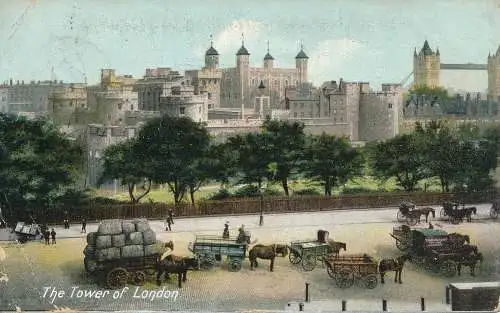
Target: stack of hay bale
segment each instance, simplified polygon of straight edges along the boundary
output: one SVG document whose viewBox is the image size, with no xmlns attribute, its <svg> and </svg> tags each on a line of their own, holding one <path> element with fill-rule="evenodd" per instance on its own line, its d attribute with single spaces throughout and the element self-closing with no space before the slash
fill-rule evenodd
<svg viewBox="0 0 500 313">
<path fill-rule="evenodd" d="M 156 241 L 156 234 L 150 227 L 147 219 L 136 219 L 132 221 L 119 220 L 116 219 L 112 220 L 105 220 L 100 223 L 97 232 L 92 232 L 87 235 L 87 245 L 84 250 L 84 254 L 87 260 L 91 260 L 99 262 L 123 258 L 129 258 L 149 256 L 154 254 L 154 248 Z"/>
</svg>

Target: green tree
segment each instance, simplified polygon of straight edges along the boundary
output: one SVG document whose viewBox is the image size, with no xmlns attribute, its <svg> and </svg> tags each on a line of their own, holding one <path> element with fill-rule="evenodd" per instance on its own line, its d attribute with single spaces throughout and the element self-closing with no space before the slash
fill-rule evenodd
<svg viewBox="0 0 500 313">
<path fill-rule="evenodd" d="M 323 133 L 321 136 L 311 136 L 307 142 L 304 151 L 304 161 L 301 166 L 302 170 L 306 177 L 316 180 L 321 181 L 324 188 L 324 195 L 331 196 L 333 188 L 345 184 L 348 180 L 361 174 L 363 170 L 364 161 L 361 153 L 356 149 L 352 147 L 349 141 L 345 138 L 340 138 Z"/>
<path fill-rule="evenodd" d="M 230 179 L 237 176 L 238 168 L 238 151 L 231 146 L 231 139 L 230 141 L 221 143 L 213 144 L 209 147 L 207 162 L 207 164 L 209 174 L 209 178 L 214 180 L 220 183 L 223 189 L 227 189 L 230 183 Z"/>
<path fill-rule="evenodd" d="M 422 86 L 413 86 L 408 92 L 408 94 L 424 95 L 437 97 L 438 99 L 447 100 L 451 99 L 446 89 L 442 87 L 430 87 L 426 85 Z"/>
<path fill-rule="evenodd" d="M 167 184 L 174 197 L 174 201 L 176 205 L 180 203 L 188 189 L 190 184 L 194 186 L 193 177 L 193 168 L 198 160 L 205 155 L 210 143 L 210 138 L 206 129 L 203 124 L 195 122 L 191 119 L 186 117 L 171 117 L 167 115 L 160 118 L 156 118 L 149 121 L 140 130 L 137 138 L 138 142 L 137 148 L 143 153 L 145 166 L 150 174 L 152 181 L 162 184 Z"/>
<path fill-rule="evenodd" d="M 373 147 L 370 156 L 370 160 L 375 176 L 382 180 L 386 180 L 395 177 L 399 185 L 403 187 L 405 191 L 413 191 L 420 180 L 429 176 L 426 166 L 425 161 L 422 151 L 424 147 L 420 137 L 413 134 L 404 134 L 385 141 L 379 142 Z"/>
<path fill-rule="evenodd" d="M 263 125 L 263 131 L 268 134 L 269 141 L 270 159 L 273 164 L 274 172 L 272 179 L 281 183 L 283 189 L 286 196 L 289 196 L 289 192 L 288 181 L 291 175 L 297 174 L 303 151 L 305 142 L 304 125 L 303 123 L 296 122 L 290 123 L 286 121 L 280 121 L 267 119 Z"/>
<path fill-rule="evenodd" d="M 121 184 L 127 186 L 128 193 L 132 204 L 136 204 L 151 191 L 151 175 L 147 172 L 147 168 L 143 161 L 144 160 L 142 154 L 137 147 L 137 142 L 133 139 L 129 139 L 123 142 L 115 144 L 106 148 L 103 154 L 103 166 L 104 170 L 100 179 L 101 184 L 107 180 L 114 179 L 119 180 Z M 138 189 L 143 189 L 137 194 L 133 193 Z"/>
<path fill-rule="evenodd" d="M 250 184 L 257 183 L 260 190 L 264 181 L 270 178 L 271 174 L 269 168 L 271 162 L 270 139 L 268 133 L 248 133 L 244 135 L 238 135 L 228 138 L 228 144 L 233 150 L 237 151 L 238 156 L 237 157 L 238 170 L 241 177 L 240 182 Z"/>
<path fill-rule="evenodd" d="M 69 191 L 74 189 L 78 181 L 82 177 L 83 153 L 79 143 L 66 137 L 51 123 L 39 120 L 30 120 L 20 117 L 3 114 L 0 114 L 0 144 L 2 152 L 0 159 L 0 178 L 2 182 L 0 186 L 0 203 L 9 209 L 11 217 L 25 218 L 30 210 L 42 210 L 34 214 L 44 217 L 43 211 L 54 206 L 57 201 Z"/>
</svg>

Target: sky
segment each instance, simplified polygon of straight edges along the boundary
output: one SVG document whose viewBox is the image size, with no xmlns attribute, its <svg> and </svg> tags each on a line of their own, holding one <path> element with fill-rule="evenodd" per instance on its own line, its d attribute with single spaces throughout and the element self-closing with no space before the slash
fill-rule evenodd
<svg viewBox="0 0 500 313">
<path fill-rule="evenodd" d="M 377 85 L 381 83 L 400 83 L 411 73 L 414 47 L 420 49 L 427 38 L 432 49 L 439 47 L 442 63 L 486 63 L 488 52 L 495 53 L 500 44 L 500 0 L 346 0 L 281 0 L 277 1 L 255 0 L 250 1 L 230 0 L 105 0 L 0 0 L 0 81 L 11 79 L 24 81 L 54 79 L 72 82 L 98 83 L 101 68 L 115 68 L 118 74 L 128 74 L 142 78 L 146 68 L 169 67 L 181 71 L 203 67 L 204 54 L 210 45 L 210 36 L 213 36 L 214 46 L 220 54 L 220 67 L 234 67 L 236 51 L 241 47 L 242 33 L 253 66 L 261 66 L 268 42 L 277 67 L 294 67 L 296 55 L 302 43 L 309 58 L 309 78 L 316 86 L 327 80 L 365 81 Z"/>
</svg>

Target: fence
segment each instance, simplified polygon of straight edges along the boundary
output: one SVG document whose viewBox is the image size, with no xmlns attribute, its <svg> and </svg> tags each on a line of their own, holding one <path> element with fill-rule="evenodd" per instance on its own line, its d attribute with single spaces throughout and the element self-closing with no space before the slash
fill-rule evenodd
<svg viewBox="0 0 500 313">
<path fill-rule="evenodd" d="M 389 193 L 340 196 L 307 196 L 279 197 L 251 198 L 201 202 L 194 205 L 183 203 L 177 205 L 164 203 L 155 203 L 115 205 L 97 205 L 91 204 L 84 207 L 78 207 L 71 209 L 72 220 L 76 220 L 83 216 L 89 221 L 114 218 L 130 218 L 143 217 L 151 219 L 164 219 L 169 209 L 173 210 L 176 216 L 181 217 L 216 215 L 228 215 L 255 214 L 260 212 L 269 213 L 302 212 L 313 211 L 351 209 L 360 209 L 397 206 L 403 201 L 411 201 L 420 206 L 441 204 L 445 201 L 454 201 L 468 203 L 490 202 L 495 196 L 497 192 L 489 192 L 478 194 L 463 194 L 445 193 L 416 192 L 412 193 Z M 42 213 L 48 222 L 62 222 L 62 210 L 48 210 Z"/>
</svg>

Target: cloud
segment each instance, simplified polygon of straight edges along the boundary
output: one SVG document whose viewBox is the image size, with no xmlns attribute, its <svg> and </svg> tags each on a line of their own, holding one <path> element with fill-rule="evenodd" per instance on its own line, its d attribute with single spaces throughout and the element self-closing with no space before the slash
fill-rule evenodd
<svg viewBox="0 0 500 313">
<path fill-rule="evenodd" d="M 249 20 L 236 20 L 218 33 L 214 35 L 214 46 L 221 56 L 227 54 L 234 55 L 241 45 L 242 35 L 244 33 L 245 46 L 247 47 L 257 41 L 263 28 L 263 24 L 261 22 Z M 203 56 L 207 48 L 206 46 L 197 49 L 197 56 Z"/>
<path fill-rule="evenodd" d="M 316 85 L 321 85 L 324 81 L 331 80 L 337 76 L 341 76 L 347 74 L 342 72 L 345 67 L 343 65 L 352 59 L 355 53 L 363 47 L 363 44 L 348 38 L 343 38 L 341 39 L 327 40 L 320 42 L 314 50 L 310 53 L 308 77 Z"/>
</svg>

